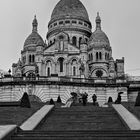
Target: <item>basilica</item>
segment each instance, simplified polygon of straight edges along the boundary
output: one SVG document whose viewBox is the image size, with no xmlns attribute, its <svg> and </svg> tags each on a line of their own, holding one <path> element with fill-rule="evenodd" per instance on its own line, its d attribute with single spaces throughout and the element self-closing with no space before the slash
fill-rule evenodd
<svg viewBox="0 0 140 140">
<path fill-rule="evenodd" d="M 95 21 L 95 27 L 92 27 L 92 23 L 91 23 L 86 9 L 80 0 L 60 0 L 56 5 L 52 13 L 51 18 L 48 24 L 48 31 L 44 40 L 38 33 L 38 24 L 37 17 L 35 16 L 32 23 L 32 31 L 25 41 L 23 48 L 21 51 L 21 57 L 17 63 L 13 63 L 12 68 L 12 75 L 15 77 L 23 77 L 21 76 L 31 77 L 42 76 L 47 77 L 56 76 L 60 77 L 77 78 L 97 79 L 101 78 L 110 79 L 120 78 L 124 77 L 124 58 L 114 60 L 112 54 L 112 48 L 109 40 L 107 36 L 103 31 L 101 24 L 101 18 L 98 12 Z"/>
</svg>

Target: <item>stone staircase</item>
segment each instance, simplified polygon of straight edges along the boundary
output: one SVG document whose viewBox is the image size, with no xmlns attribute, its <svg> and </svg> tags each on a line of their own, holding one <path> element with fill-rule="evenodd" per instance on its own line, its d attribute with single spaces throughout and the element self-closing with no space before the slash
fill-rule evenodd
<svg viewBox="0 0 140 140">
<path fill-rule="evenodd" d="M 136 140 L 140 139 L 140 132 L 138 131 L 129 131 L 121 121 L 115 111 L 111 107 L 105 108 L 97 107 L 93 107 L 93 106 L 88 104 L 88 106 L 73 106 L 70 108 L 55 108 L 41 123 L 34 131 L 20 131 L 12 137 L 12 140 L 94 140 L 125 140 Z"/>
</svg>

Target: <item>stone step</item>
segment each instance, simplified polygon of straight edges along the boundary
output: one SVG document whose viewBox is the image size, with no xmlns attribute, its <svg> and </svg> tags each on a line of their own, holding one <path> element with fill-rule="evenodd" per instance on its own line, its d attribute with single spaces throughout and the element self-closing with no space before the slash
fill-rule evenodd
<svg viewBox="0 0 140 140">
<path fill-rule="evenodd" d="M 48 131 L 44 132 L 27 132 L 19 133 L 16 135 L 12 136 L 12 140 L 94 140 L 112 140 L 139 140 L 140 138 L 140 131 L 64 131 Z"/>
</svg>

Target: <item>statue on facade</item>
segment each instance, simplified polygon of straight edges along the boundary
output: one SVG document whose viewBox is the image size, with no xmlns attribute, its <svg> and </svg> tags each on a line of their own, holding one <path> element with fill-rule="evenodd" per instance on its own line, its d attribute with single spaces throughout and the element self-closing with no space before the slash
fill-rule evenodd
<svg viewBox="0 0 140 140">
<path fill-rule="evenodd" d="M 82 75 L 84 75 L 85 69 L 84 63 L 80 60 L 82 59 L 79 60 L 80 65 L 80 69 L 79 67 L 80 73 Z"/>
</svg>

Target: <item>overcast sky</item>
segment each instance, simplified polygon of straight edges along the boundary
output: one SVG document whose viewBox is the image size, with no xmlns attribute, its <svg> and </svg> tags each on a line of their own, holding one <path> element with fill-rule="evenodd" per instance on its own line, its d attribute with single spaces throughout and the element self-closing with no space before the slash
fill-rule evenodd
<svg viewBox="0 0 140 140">
<path fill-rule="evenodd" d="M 96 14 L 99 10 L 102 21 L 102 28 L 109 38 L 111 46 L 112 46 L 113 54 L 114 59 L 118 59 L 124 57 L 125 57 L 125 71 L 131 75 L 140 75 L 140 16 L 140 0 L 81 0 L 85 6 L 88 12 L 90 20 L 93 26 L 93 32 L 95 28 L 95 22 Z M 32 28 L 31 24 L 34 16 L 36 14 L 38 21 L 39 25 L 38 29 L 39 33 L 45 41 L 46 34 L 48 30 L 47 26 L 51 15 L 52 11 L 59 0 L 0 0 L 0 69 L 8 70 L 12 65 L 12 63 L 16 63 L 20 57 L 21 51 L 23 47 L 24 42 L 27 37 L 31 32 Z"/>
</svg>

